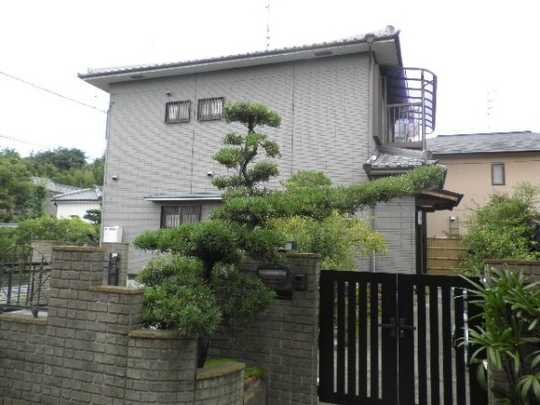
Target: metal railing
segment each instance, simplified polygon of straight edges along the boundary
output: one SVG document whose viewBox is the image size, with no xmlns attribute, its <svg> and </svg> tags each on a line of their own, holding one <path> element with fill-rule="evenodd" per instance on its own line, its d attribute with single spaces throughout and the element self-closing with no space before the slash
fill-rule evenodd
<svg viewBox="0 0 540 405">
<path fill-rule="evenodd" d="M 49 275 L 50 269 L 48 264 L 42 257 L 40 261 L 32 261 L 32 257 L 31 250 L 17 248 L 4 255 L 0 261 L 0 312 L 5 312 L 23 309 L 27 309 L 31 310 L 33 315 L 37 318 L 39 310 L 46 309 L 48 302 L 48 297 Z"/>
<path fill-rule="evenodd" d="M 384 77 L 388 103 L 386 110 L 386 127 L 385 142 L 391 144 L 397 144 L 401 146 L 418 148 L 424 150 L 426 149 L 426 136 L 432 133 L 435 127 L 437 78 L 435 74 L 426 69 L 418 68 L 387 69 Z"/>
</svg>

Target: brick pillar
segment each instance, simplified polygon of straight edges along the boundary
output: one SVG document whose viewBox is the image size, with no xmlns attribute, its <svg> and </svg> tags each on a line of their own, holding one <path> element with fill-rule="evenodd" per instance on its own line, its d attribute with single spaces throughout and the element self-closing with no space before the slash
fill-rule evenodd
<svg viewBox="0 0 540 405">
<path fill-rule="evenodd" d="M 139 329 L 129 333 L 128 365 L 127 372 L 126 403 L 135 404 L 146 404 L 155 403 L 167 405 L 190 404 L 194 403 L 197 348 L 197 339 L 181 337 L 176 331 Z"/>
<path fill-rule="evenodd" d="M 287 255 L 286 265 L 292 273 L 303 272 L 307 277 L 307 291 L 293 291 L 292 299 L 276 299 L 268 310 L 258 316 L 244 328 L 236 330 L 231 334 L 224 332 L 214 338 L 211 345 L 211 355 L 215 357 L 231 357 L 252 365 L 265 368 L 268 394 L 268 405 L 285 405 L 300 404 L 313 405 L 318 404 L 317 385 L 318 363 L 318 323 L 319 295 L 318 290 L 320 266 L 320 256 L 313 254 L 292 253 Z M 258 266 L 250 262 L 248 270 L 253 270 Z"/>
</svg>

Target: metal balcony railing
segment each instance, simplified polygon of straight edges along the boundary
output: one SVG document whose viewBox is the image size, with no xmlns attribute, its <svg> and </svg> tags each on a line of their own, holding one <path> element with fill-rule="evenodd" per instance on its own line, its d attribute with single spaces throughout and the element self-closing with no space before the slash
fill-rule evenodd
<svg viewBox="0 0 540 405">
<path fill-rule="evenodd" d="M 386 143 L 398 146 L 422 149 L 426 150 L 426 136 L 432 133 L 435 127 L 437 76 L 428 70 L 420 68 L 387 68 L 384 72 L 384 77 L 387 97 L 386 118 L 386 133 L 384 137 Z"/>
</svg>

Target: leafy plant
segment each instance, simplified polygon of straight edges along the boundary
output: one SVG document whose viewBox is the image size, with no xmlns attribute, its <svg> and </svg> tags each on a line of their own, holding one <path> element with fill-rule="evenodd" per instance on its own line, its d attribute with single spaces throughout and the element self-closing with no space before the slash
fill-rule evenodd
<svg viewBox="0 0 540 405">
<path fill-rule="evenodd" d="M 514 405 L 528 405 L 540 402 L 540 350 L 533 350 L 540 345 L 540 284 L 527 281 L 521 272 L 504 269 L 492 269 L 487 276 L 478 283 L 472 282 L 473 304 L 481 308 L 481 320 L 480 325 L 470 330 L 470 341 L 474 350 L 472 360 L 480 363 L 478 373 L 482 383 L 486 386 L 487 370 L 481 358 L 486 356 L 488 367 L 493 371 L 498 371 L 504 375 L 504 384 L 493 384 L 491 389 L 495 396 L 504 403 Z"/>
<path fill-rule="evenodd" d="M 535 227 L 534 220 L 539 218 L 539 214 L 535 207 L 535 198 L 538 192 L 532 187 L 525 184 L 516 188 L 512 195 L 496 194 L 492 196 L 487 204 L 474 212 L 469 222 L 468 231 L 463 240 L 463 245 L 465 249 L 465 253 L 462 266 L 465 273 L 477 275 L 482 273 L 484 265 L 486 259 L 510 259 L 533 260 L 538 257 L 537 248 L 534 238 Z"/>
<path fill-rule="evenodd" d="M 143 319 L 145 326 L 167 329 L 173 328 L 188 336 L 195 336 L 200 335 L 207 336 L 213 334 L 220 322 L 222 315 L 214 294 L 204 281 L 202 276 L 203 266 L 198 259 L 170 255 L 152 259 L 138 277 L 138 281 L 145 283 Z"/>
<path fill-rule="evenodd" d="M 63 219 L 59 219 L 49 215 L 45 215 L 38 218 L 25 220 L 19 223 L 15 231 L 16 237 L 18 243 L 28 243 L 34 240 L 55 240 L 62 241 L 69 244 L 82 245 L 95 245 L 98 240 L 98 233 L 96 227 L 91 224 L 89 224 L 78 218 Z"/>
</svg>

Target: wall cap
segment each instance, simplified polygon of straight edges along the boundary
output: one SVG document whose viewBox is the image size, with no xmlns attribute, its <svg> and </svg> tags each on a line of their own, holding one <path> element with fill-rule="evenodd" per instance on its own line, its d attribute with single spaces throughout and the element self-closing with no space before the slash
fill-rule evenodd
<svg viewBox="0 0 540 405">
<path fill-rule="evenodd" d="M 35 318 L 30 314 L 19 314 L 5 313 L 0 315 L 0 321 L 4 321 L 24 323 L 38 325 L 46 326 L 48 322 L 48 318 Z"/>
<path fill-rule="evenodd" d="M 227 363 L 219 366 L 207 368 L 198 368 L 196 375 L 196 380 L 201 380 L 221 377 L 226 376 L 230 374 L 236 373 L 244 369 L 245 369 L 245 364 L 240 362 L 231 361 Z"/>
<path fill-rule="evenodd" d="M 127 334 L 130 338 L 153 339 L 166 339 L 173 340 L 171 339 L 182 340 L 192 340 L 196 338 L 181 335 L 179 331 L 177 330 L 150 329 L 146 328 L 140 328 L 131 331 Z"/>
<path fill-rule="evenodd" d="M 90 291 L 105 293 L 111 293 L 129 295 L 136 295 L 144 293 L 144 288 L 133 288 L 121 286 L 101 285 L 102 286 L 97 286 L 89 288 Z"/>
<path fill-rule="evenodd" d="M 71 246 L 67 245 L 65 246 L 57 246 L 53 247 L 53 251 L 77 252 L 84 252 L 88 253 L 95 252 L 102 252 L 106 251 L 103 248 L 90 246 Z"/>
</svg>

